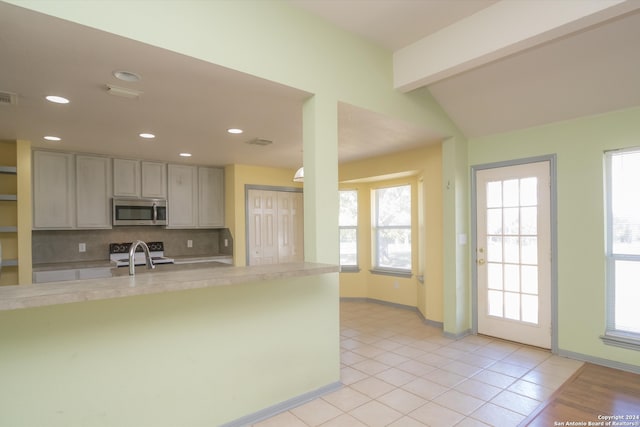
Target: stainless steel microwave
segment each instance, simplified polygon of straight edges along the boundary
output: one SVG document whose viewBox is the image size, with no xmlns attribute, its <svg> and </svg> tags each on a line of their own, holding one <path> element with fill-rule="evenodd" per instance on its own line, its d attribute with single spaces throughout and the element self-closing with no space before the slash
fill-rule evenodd
<svg viewBox="0 0 640 427">
<path fill-rule="evenodd" d="M 113 226 L 119 226 L 142 225 L 155 225 L 162 226 L 167 225 L 167 201 L 164 199 L 137 199 L 113 198 Z"/>
</svg>

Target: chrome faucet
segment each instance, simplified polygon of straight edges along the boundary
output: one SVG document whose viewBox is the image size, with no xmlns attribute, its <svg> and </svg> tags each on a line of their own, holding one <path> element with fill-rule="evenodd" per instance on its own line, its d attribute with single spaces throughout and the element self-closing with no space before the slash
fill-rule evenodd
<svg viewBox="0 0 640 427">
<path fill-rule="evenodd" d="M 146 243 L 140 240 L 137 240 L 131 244 L 129 251 L 129 275 L 134 277 L 135 273 L 135 254 L 136 248 L 140 245 L 142 246 L 145 256 L 146 265 L 148 269 L 154 269 L 155 267 L 151 258 L 148 246 Z"/>
</svg>

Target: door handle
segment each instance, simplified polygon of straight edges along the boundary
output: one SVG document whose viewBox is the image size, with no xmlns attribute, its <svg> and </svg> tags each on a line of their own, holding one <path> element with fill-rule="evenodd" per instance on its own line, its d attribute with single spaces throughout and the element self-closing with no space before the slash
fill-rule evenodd
<svg viewBox="0 0 640 427">
<path fill-rule="evenodd" d="M 486 264 L 485 263 L 485 260 L 483 259 L 478 259 L 477 262 L 477 264 L 482 265 Z"/>
</svg>

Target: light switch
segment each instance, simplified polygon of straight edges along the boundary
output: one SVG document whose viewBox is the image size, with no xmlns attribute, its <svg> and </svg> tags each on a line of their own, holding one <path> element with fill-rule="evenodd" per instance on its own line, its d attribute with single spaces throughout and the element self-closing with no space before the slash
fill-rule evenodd
<svg viewBox="0 0 640 427">
<path fill-rule="evenodd" d="M 193 246 L 193 241 L 191 240 L 187 240 L 187 246 L 188 248 L 192 248 Z"/>
<path fill-rule="evenodd" d="M 84 243 L 79 243 L 79 252 L 86 252 L 86 244 Z"/>
</svg>

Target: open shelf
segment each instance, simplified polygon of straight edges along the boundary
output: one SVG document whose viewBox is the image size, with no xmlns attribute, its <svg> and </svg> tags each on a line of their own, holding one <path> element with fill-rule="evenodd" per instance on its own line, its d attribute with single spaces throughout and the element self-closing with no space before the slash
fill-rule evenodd
<svg viewBox="0 0 640 427">
<path fill-rule="evenodd" d="M 17 172 L 17 168 L 12 166 L 0 166 L 0 173 L 7 174 L 16 174 Z"/>
<path fill-rule="evenodd" d="M 3 259 L 2 262 L 2 267 L 9 267 L 18 266 L 18 260 L 16 259 Z"/>
<path fill-rule="evenodd" d="M 0 201 L 17 201 L 17 197 L 16 195 L 4 194 L 0 194 Z"/>
<path fill-rule="evenodd" d="M 0 226 L 0 233 L 13 233 L 17 232 L 17 227 L 15 226 Z"/>
</svg>

